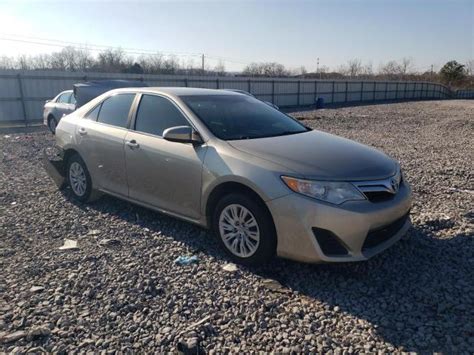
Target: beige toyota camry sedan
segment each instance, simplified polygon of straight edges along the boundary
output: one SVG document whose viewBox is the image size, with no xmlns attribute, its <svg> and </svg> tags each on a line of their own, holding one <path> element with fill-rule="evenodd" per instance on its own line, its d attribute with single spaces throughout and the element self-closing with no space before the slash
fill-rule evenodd
<svg viewBox="0 0 474 355">
<path fill-rule="evenodd" d="M 56 129 L 56 139 L 65 167 L 65 176 L 76 199 L 86 202 L 98 193 L 106 193 L 148 208 L 212 229 L 225 250 L 238 262 L 245 264 L 262 264 L 276 255 L 304 262 L 344 262 L 365 260 L 389 247 L 404 236 L 410 225 L 411 189 L 403 177 L 398 163 L 381 152 L 359 143 L 308 128 L 291 117 L 256 99 L 239 93 L 219 90 L 184 88 L 132 88 L 108 91 L 62 119 Z"/>
</svg>

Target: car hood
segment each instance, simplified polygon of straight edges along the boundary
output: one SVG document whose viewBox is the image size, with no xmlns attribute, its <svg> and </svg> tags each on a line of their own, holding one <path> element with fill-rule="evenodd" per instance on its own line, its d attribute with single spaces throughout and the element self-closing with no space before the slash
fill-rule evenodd
<svg viewBox="0 0 474 355">
<path fill-rule="evenodd" d="M 354 181 L 383 179 L 395 174 L 399 164 L 383 153 L 375 149 L 353 141 L 323 132 L 313 130 L 305 133 L 273 137 L 243 140 L 227 141 L 231 146 L 239 150 L 284 166 L 308 179 L 339 180 Z"/>
</svg>

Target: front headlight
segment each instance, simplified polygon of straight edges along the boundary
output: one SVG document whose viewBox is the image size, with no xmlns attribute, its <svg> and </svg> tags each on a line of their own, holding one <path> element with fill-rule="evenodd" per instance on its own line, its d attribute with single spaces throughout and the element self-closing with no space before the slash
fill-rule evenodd
<svg viewBox="0 0 474 355">
<path fill-rule="evenodd" d="M 285 176 L 281 177 L 284 182 L 292 191 L 320 200 L 335 204 L 342 204 L 343 202 L 357 200 L 365 200 L 365 196 L 350 183 L 346 182 L 338 182 L 322 181 L 306 180 Z"/>
</svg>

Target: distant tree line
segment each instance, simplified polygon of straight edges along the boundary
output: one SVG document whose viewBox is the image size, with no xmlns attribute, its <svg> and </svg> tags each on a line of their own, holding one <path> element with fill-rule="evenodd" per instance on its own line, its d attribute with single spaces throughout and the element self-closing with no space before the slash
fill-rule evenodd
<svg viewBox="0 0 474 355">
<path fill-rule="evenodd" d="M 474 60 L 470 60 L 463 64 L 453 60 L 448 62 L 438 71 L 431 70 L 423 71 L 415 71 L 413 61 L 409 58 L 404 58 L 398 61 L 392 60 L 381 65 L 375 71 L 371 63 L 364 63 L 355 57 L 332 71 L 326 66 L 320 66 L 316 72 L 308 72 L 304 66 L 294 69 L 290 69 L 277 62 L 268 62 L 250 63 L 239 73 L 228 73 L 222 60 L 213 67 L 206 65 L 204 69 L 200 66 L 198 68 L 192 60 L 184 61 L 175 56 L 166 56 L 159 53 L 136 56 L 132 56 L 121 49 L 107 49 L 94 56 L 86 49 L 71 47 L 65 47 L 61 51 L 52 53 L 33 56 L 22 55 L 15 58 L 4 56 L 0 58 L 0 69 L 45 70 L 122 73 L 145 74 L 176 74 L 222 76 L 227 75 L 257 77 L 290 77 L 315 79 L 394 80 L 426 81 L 439 82 L 452 87 L 460 88 L 467 87 L 474 88 Z"/>
<path fill-rule="evenodd" d="M 331 70 L 326 66 L 321 66 L 317 72 L 309 72 L 303 67 L 296 70 L 290 70 L 278 63 L 252 63 L 246 66 L 241 74 L 242 76 L 261 77 L 291 77 L 332 80 L 345 79 L 407 81 L 429 81 L 442 83 L 449 86 L 458 88 L 467 87 L 474 88 L 474 60 L 470 60 L 465 64 L 461 64 L 454 60 L 447 63 L 437 72 L 433 70 L 419 72 L 414 69 L 413 61 L 409 58 L 404 58 L 400 61 L 392 60 L 379 66 L 378 70 L 374 70 L 371 63 L 364 64 L 360 59 L 351 59 L 346 64 L 339 66 L 336 70 Z"/>
<path fill-rule="evenodd" d="M 166 56 L 160 53 L 143 55 L 136 57 L 128 54 L 120 48 L 114 49 L 109 49 L 99 52 L 97 56 L 93 56 L 88 50 L 72 47 L 65 47 L 61 51 L 33 56 L 21 55 L 15 58 L 4 56 L 0 58 L 0 69 L 41 70 L 47 70 L 93 72 L 126 73 L 141 74 L 167 74 L 216 75 L 226 75 L 225 65 L 221 61 L 214 67 L 206 66 L 204 72 L 201 68 L 196 68 L 192 61 L 185 62 L 180 60 L 175 56 Z"/>
</svg>

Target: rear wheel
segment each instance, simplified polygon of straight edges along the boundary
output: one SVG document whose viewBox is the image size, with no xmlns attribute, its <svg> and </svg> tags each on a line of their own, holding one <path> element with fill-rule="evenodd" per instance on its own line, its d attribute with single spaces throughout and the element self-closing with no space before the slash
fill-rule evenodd
<svg viewBox="0 0 474 355">
<path fill-rule="evenodd" d="M 255 265 L 264 264 L 274 257 L 276 250 L 276 235 L 271 217 L 265 207 L 260 202 L 240 194 L 230 194 L 223 197 L 218 203 L 213 214 L 212 225 L 214 232 L 218 237 L 220 242 L 223 247 L 232 258 L 239 263 L 247 265 Z"/>
<path fill-rule="evenodd" d="M 67 177 L 69 185 L 73 194 L 76 199 L 82 202 L 88 201 L 92 196 L 92 183 L 90 175 L 86 166 L 82 158 L 78 154 L 74 154 L 68 159 L 67 172 Z"/>
<path fill-rule="evenodd" d="M 57 122 L 53 115 L 48 118 L 48 127 L 53 134 L 55 134 L 56 128 L 57 126 Z"/>
</svg>

